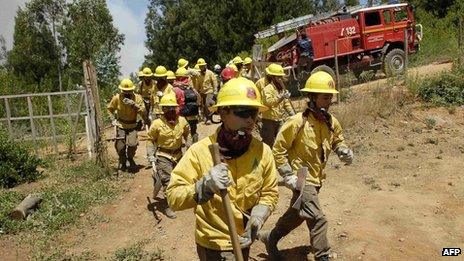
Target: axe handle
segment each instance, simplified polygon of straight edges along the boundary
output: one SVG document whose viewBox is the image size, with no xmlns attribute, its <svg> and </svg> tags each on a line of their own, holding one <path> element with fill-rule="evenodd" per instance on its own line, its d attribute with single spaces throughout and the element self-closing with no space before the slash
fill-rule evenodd
<svg viewBox="0 0 464 261">
<path fill-rule="evenodd" d="M 230 199 L 227 192 L 227 189 L 221 191 L 221 195 L 223 207 L 226 214 L 226 219 L 229 231 L 229 234 L 231 238 L 233 249 L 234 254 L 237 261 L 243 261 L 243 257 L 238 237 L 234 218 L 232 210 L 231 205 Z M 221 163 L 220 157 L 219 146 L 216 142 L 208 146 L 209 147 L 213 160 L 214 166 Z"/>
</svg>

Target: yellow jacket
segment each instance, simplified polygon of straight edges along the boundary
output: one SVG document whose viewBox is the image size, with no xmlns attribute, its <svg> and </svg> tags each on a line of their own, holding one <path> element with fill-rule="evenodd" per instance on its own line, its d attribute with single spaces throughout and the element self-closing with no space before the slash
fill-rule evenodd
<svg viewBox="0 0 464 261">
<path fill-rule="evenodd" d="M 160 99 L 157 95 L 158 90 L 159 90 L 156 85 L 154 85 L 151 97 L 152 110 L 154 114 L 162 114 L 162 111 L 159 105 L 160 101 Z M 163 94 L 163 96 L 168 94 L 175 95 L 175 93 L 171 84 L 167 83 L 167 85 L 164 89 Z"/>
<path fill-rule="evenodd" d="M 262 96 L 262 91 L 267 84 L 268 86 L 268 83 L 266 79 L 266 77 L 264 77 L 260 78 L 258 81 L 257 80 L 255 84 L 258 90 L 261 94 Z"/>
<path fill-rule="evenodd" d="M 145 108 L 142 97 L 138 94 L 134 94 L 133 99 L 138 107 L 135 108 L 122 102 L 124 98 L 120 93 L 115 95 L 107 106 L 108 112 L 112 115 L 117 119 L 119 124 L 122 129 L 132 129 L 136 127 L 137 115 L 140 115 L 143 119 L 145 116 Z"/>
<path fill-rule="evenodd" d="M 190 132 L 189 124 L 184 117 L 179 117 L 177 123 L 174 125 L 169 124 L 164 117 L 154 120 L 151 125 L 147 134 L 148 134 L 147 147 L 154 143 L 158 149 L 157 148 L 156 155 L 159 156 L 163 156 L 167 158 L 176 162 L 181 158 L 182 154 L 181 147 L 183 143 L 182 138 L 188 139 L 187 138 Z"/>
<path fill-rule="evenodd" d="M 323 172 L 331 152 L 341 146 L 346 146 L 342 132 L 342 127 L 336 118 L 332 115 L 332 125 L 334 132 L 330 131 L 326 124 L 317 120 L 310 114 L 303 128 L 303 120 L 302 113 L 298 113 L 287 120 L 281 128 L 276 138 L 273 148 L 273 153 L 278 168 L 284 164 L 289 163 L 295 172 L 302 167 L 308 167 L 308 175 L 306 181 L 310 184 L 317 186 L 321 186 L 326 177 L 325 173 Z"/>
<path fill-rule="evenodd" d="M 195 237 L 198 244 L 204 247 L 215 250 L 232 250 L 226 219 L 221 197 L 217 195 L 207 202 L 198 206 L 194 199 L 195 191 L 195 182 L 201 179 L 213 166 L 213 161 L 208 146 L 217 140 L 217 132 L 211 136 L 203 139 L 191 146 L 174 169 L 167 190 L 167 198 L 169 206 L 175 210 L 181 210 L 193 208 L 196 218 L 196 226 Z M 272 211 L 278 201 L 277 172 L 270 148 L 261 142 L 253 138 L 247 152 L 238 158 L 225 161 L 229 169 L 229 175 L 234 182 L 227 190 L 232 204 L 232 209 L 237 229 L 236 233 L 240 235 L 244 232 L 244 226 L 243 213 L 248 214 L 255 205 L 262 204 L 269 206 Z"/>
<path fill-rule="evenodd" d="M 149 99 L 151 99 L 151 96 L 154 89 L 154 80 L 153 82 L 152 80 L 150 85 L 146 85 L 144 81 L 140 81 L 138 84 L 138 89 L 137 87 L 136 93 L 140 94 L 141 96 L 144 100 Z"/>
<path fill-rule="evenodd" d="M 270 109 L 262 113 L 262 118 L 270 120 L 279 121 L 283 120 L 285 112 L 292 112 L 293 110 L 291 105 L 289 99 L 284 99 L 283 101 L 279 102 L 278 98 L 279 92 L 275 86 L 271 83 L 270 83 L 264 87 L 261 92 L 262 94 L 262 103 Z"/>
<path fill-rule="evenodd" d="M 200 72 L 200 73 L 196 78 L 195 80 L 196 86 L 197 91 L 202 94 L 208 94 L 213 93 L 217 85 L 217 81 L 216 77 L 213 72 L 207 69 L 204 74 Z"/>
</svg>

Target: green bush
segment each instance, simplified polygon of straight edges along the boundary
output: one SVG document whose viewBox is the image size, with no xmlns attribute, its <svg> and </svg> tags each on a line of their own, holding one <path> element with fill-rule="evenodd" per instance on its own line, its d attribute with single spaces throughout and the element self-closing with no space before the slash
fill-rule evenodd
<svg viewBox="0 0 464 261">
<path fill-rule="evenodd" d="M 0 187 L 5 188 L 9 188 L 22 183 L 35 181 L 41 176 L 41 172 L 37 170 L 38 165 L 44 162 L 32 154 L 31 154 L 30 150 L 21 144 L 13 141 L 9 139 L 6 133 L 0 130 Z"/>
<path fill-rule="evenodd" d="M 464 68 L 456 68 L 451 71 L 442 73 L 436 76 L 429 77 L 416 81 L 410 82 L 409 87 L 410 89 L 426 102 L 433 106 L 443 106 L 447 107 L 464 105 Z"/>
</svg>

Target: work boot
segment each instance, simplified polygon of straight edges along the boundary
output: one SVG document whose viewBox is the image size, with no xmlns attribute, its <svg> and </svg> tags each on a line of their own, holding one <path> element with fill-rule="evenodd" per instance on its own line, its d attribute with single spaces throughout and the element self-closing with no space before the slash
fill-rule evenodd
<svg viewBox="0 0 464 261">
<path fill-rule="evenodd" d="M 329 261 L 330 260 L 328 255 L 323 255 L 325 256 L 317 257 L 314 259 L 317 261 Z"/>
<path fill-rule="evenodd" d="M 168 206 L 165 210 L 165 213 L 168 218 L 174 219 L 178 216 L 176 216 L 174 211 L 169 207 Z"/>
<path fill-rule="evenodd" d="M 265 244 L 267 253 L 268 253 L 268 260 L 282 260 L 282 256 L 279 251 L 277 247 L 278 239 L 277 240 L 271 237 L 271 232 L 273 231 L 267 230 L 261 230 L 263 231 L 258 232 L 258 238 Z"/>
<path fill-rule="evenodd" d="M 118 170 L 121 171 L 126 171 L 127 169 L 126 163 L 126 159 L 124 158 L 119 158 L 118 165 Z"/>
<path fill-rule="evenodd" d="M 129 163 L 129 168 L 130 172 L 134 173 L 137 172 L 138 168 L 138 167 L 133 158 L 130 158 L 128 159 Z"/>
</svg>

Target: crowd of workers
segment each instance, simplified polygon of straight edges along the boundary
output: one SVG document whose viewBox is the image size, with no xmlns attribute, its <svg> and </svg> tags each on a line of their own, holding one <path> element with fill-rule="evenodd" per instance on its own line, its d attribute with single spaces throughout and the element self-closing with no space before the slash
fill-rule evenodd
<svg viewBox="0 0 464 261">
<path fill-rule="evenodd" d="M 318 194 L 326 177 L 324 169 L 332 150 L 346 165 L 353 162 L 353 152 L 345 143 L 340 124 L 335 117 L 328 112 L 334 94 L 338 93 L 333 78 L 326 72 L 316 72 L 308 78 L 304 88 L 300 90 L 308 99 L 305 111 L 297 113 L 294 109 L 284 82 L 284 69 L 279 64 L 269 64 L 265 70 L 265 76 L 253 83 L 252 59 L 236 57 L 223 69 L 217 64 L 212 71 L 208 69 L 206 61 L 200 58 L 192 69 L 186 59 L 179 59 L 177 71 L 169 71 L 163 66 L 156 67 L 153 73 L 149 67 L 139 72 L 140 81 L 137 86 L 129 79 L 122 80 L 119 86 L 120 92 L 115 95 L 107 107 L 116 131 L 115 147 L 119 157 L 118 170 L 136 172 L 138 167 L 134 160 L 138 143 L 137 134 L 145 125 L 147 136 L 147 159 L 154 169 L 153 176 L 154 186 L 153 199 L 163 187 L 167 204 L 165 214 L 170 218 L 176 218 L 175 211 L 193 208 L 196 222 L 195 235 L 199 260 L 235 260 L 230 233 L 238 233 L 244 260 L 248 259 L 250 247 L 256 239 L 264 241 L 270 260 L 281 260 L 281 254 L 277 247 L 277 242 L 305 221 L 309 229 L 311 243 L 316 260 L 329 260 L 330 245 L 327 239 L 327 221 L 319 202 Z M 278 175 L 293 194 L 287 210 L 270 231 L 260 230 L 278 202 Z M 229 231 L 221 194 L 225 189 L 230 197 L 233 216 L 237 231 Z M 211 135 L 199 140 L 197 130 L 198 122 L 214 123 L 213 116 L 222 122 Z M 221 163 L 215 165 L 208 146 L 215 143 L 219 144 Z M 302 170 L 306 170 L 307 176 L 296 176 Z"/>
</svg>

